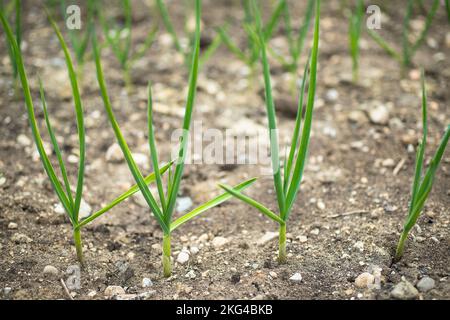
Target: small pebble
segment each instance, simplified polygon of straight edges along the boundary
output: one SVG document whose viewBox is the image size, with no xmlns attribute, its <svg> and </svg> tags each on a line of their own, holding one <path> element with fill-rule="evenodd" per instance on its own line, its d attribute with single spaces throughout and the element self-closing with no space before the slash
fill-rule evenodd
<svg viewBox="0 0 450 320">
<path fill-rule="evenodd" d="M 186 264 L 189 260 L 190 257 L 189 252 L 185 251 L 187 250 L 183 250 L 178 254 L 176 262 L 177 261 L 180 264 Z"/>
<path fill-rule="evenodd" d="M 190 253 L 193 255 L 197 254 L 199 252 L 199 248 L 195 246 L 191 246 L 190 249 Z"/>
<path fill-rule="evenodd" d="M 389 111 L 386 106 L 382 105 L 378 105 L 380 106 L 374 108 L 369 111 L 369 118 L 372 123 L 377 124 L 384 125 L 388 124 L 389 120 Z"/>
<path fill-rule="evenodd" d="M 212 244 L 215 249 L 219 248 L 223 246 L 229 242 L 230 241 L 226 238 L 218 236 L 219 237 L 216 237 L 212 240 Z"/>
<path fill-rule="evenodd" d="M 435 287 L 435 281 L 431 278 L 427 276 L 426 276 L 419 280 L 419 281 L 416 286 L 419 290 L 421 292 L 427 292 Z"/>
<path fill-rule="evenodd" d="M 415 299 L 418 297 L 419 293 L 417 289 L 409 282 L 407 280 L 403 280 L 394 286 L 393 290 L 390 293 L 391 297 L 402 300 L 410 300 Z"/>
<path fill-rule="evenodd" d="M 375 277 L 371 274 L 367 272 L 365 272 L 361 274 L 355 279 L 355 283 L 356 287 L 363 289 L 367 288 L 372 284 L 374 283 L 375 279 Z"/>
<path fill-rule="evenodd" d="M 196 278 L 196 274 L 195 274 L 194 270 L 190 270 L 185 276 L 185 277 L 190 279 L 194 279 Z"/>
<path fill-rule="evenodd" d="M 43 272 L 45 276 L 51 278 L 55 278 L 57 277 L 59 272 L 57 268 L 51 265 L 48 265 L 44 267 Z"/>
<path fill-rule="evenodd" d="M 289 279 L 290 280 L 293 282 L 301 282 L 302 280 L 302 275 L 300 273 L 296 273 L 292 275 Z"/>
<path fill-rule="evenodd" d="M 149 278 L 143 278 L 142 283 L 142 287 L 145 288 L 153 286 L 153 283 L 151 279 Z"/>
<path fill-rule="evenodd" d="M 382 166 L 385 167 L 391 168 L 395 166 L 395 164 L 396 164 L 394 160 L 390 158 L 386 159 L 385 158 L 382 162 Z"/>
<path fill-rule="evenodd" d="M 111 297 L 120 295 L 124 295 L 125 294 L 125 290 L 122 287 L 113 285 L 114 286 L 109 286 L 105 289 L 104 294 L 106 296 Z"/>
<path fill-rule="evenodd" d="M 122 151 L 120 147 L 117 143 L 114 143 L 107 149 L 106 154 L 106 161 L 114 163 L 121 162 L 123 159 L 123 155 Z"/>
<path fill-rule="evenodd" d="M 17 143 L 22 146 L 25 147 L 31 145 L 31 140 L 27 136 L 23 134 L 19 134 L 17 137 Z"/>
<path fill-rule="evenodd" d="M 273 271 L 271 271 L 270 273 L 269 271 L 269 276 L 273 278 L 274 279 L 278 277 L 277 273 Z"/>
<path fill-rule="evenodd" d="M 8 225 L 8 229 L 12 229 L 13 230 L 18 228 L 18 227 L 17 223 L 13 222 L 10 222 Z"/>
</svg>

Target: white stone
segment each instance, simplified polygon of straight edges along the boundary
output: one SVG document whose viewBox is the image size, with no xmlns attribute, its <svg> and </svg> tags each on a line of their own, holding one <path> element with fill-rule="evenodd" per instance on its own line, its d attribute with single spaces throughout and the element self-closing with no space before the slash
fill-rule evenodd
<svg viewBox="0 0 450 320">
<path fill-rule="evenodd" d="M 389 111 L 386 106 L 382 105 L 381 105 L 369 110 L 369 117 L 372 123 L 377 124 L 384 125 L 388 124 L 389 120 Z"/>
<path fill-rule="evenodd" d="M 216 249 L 221 247 L 228 243 L 230 241 L 226 238 L 222 237 L 218 236 L 220 237 L 216 237 L 212 240 L 212 244 Z"/>
<path fill-rule="evenodd" d="M 65 212 L 65 210 L 61 203 L 56 203 L 53 208 L 53 211 L 58 214 L 64 214 Z"/>
<path fill-rule="evenodd" d="M 190 249 L 190 253 L 193 255 L 197 254 L 199 252 L 199 248 L 195 246 L 191 246 Z"/>
<path fill-rule="evenodd" d="M 186 250 L 183 250 L 178 254 L 176 262 L 177 261 L 180 264 L 185 264 L 189 261 L 190 255 Z"/>
<path fill-rule="evenodd" d="M 25 147 L 31 145 L 31 140 L 27 136 L 23 134 L 19 134 L 17 137 L 17 143 L 22 146 Z"/>
<path fill-rule="evenodd" d="M 142 287 L 145 288 L 153 286 L 153 283 L 151 279 L 149 278 L 143 278 L 142 283 Z"/>
<path fill-rule="evenodd" d="M 137 165 L 142 168 L 149 168 L 149 163 L 150 165 L 149 158 L 146 154 L 138 153 L 132 153 L 132 156 Z"/>
<path fill-rule="evenodd" d="M 82 198 L 80 202 L 79 217 L 81 219 L 88 217 L 91 214 L 92 210 L 91 206 Z"/>
<path fill-rule="evenodd" d="M 364 250 L 364 242 L 360 241 L 357 241 L 353 246 L 354 248 L 359 250 L 361 252 L 365 251 Z"/>
<path fill-rule="evenodd" d="M 179 212 L 183 212 L 191 208 L 193 204 L 192 199 L 189 197 L 181 197 L 177 199 L 176 204 L 176 211 Z"/>
<path fill-rule="evenodd" d="M 294 282 L 301 282 L 302 280 L 302 275 L 299 273 L 295 273 L 288 279 Z"/>
<path fill-rule="evenodd" d="M 17 229 L 18 227 L 17 223 L 13 222 L 10 222 L 8 225 L 8 229 Z"/>
<path fill-rule="evenodd" d="M 387 167 L 391 168 L 395 166 L 395 161 L 393 159 L 389 158 L 382 160 L 382 165 L 383 167 Z"/>
<path fill-rule="evenodd" d="M 120 147 L 117 143 L 114 143 L 107 149 L 106 154 L 106 160 L 109 162 L 121 162 L 123 159 L 123 155 L 122 151 Z"/>
</svg>

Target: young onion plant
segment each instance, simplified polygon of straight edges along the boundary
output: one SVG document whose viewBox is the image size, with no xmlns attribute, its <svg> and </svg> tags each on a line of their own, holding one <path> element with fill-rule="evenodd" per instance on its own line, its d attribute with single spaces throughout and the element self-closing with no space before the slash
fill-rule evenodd
<svg viewBox="0 0 450 320">
<path fill-rule="evenodd" d="M 349 29 L 349 48 L 352 60 L 352 78 L 354 83 L 358 83 L 359 71 L 359 62 L 360 48 L 359 44 L 361 32 L 362 23 L 364 15 L 364 0 L 358 0 L 354 12 L 353 11 L 350 18 Z"/>
<path fill-rule="evenodd" d="M 395 49 L 382 37 L 372 30 L 368 29 L 368 33 L 371 38 L 392 57 L 398 61 L 402 68 L 402 72 L 404 71 L 412 65 L 412 60 L 415 54 L 425 40 L 430 27 L 439 6 L 439 0 L 433 0 L 431 7 L 426 16 L 424 26 L 416 40 L 412 42 L 410 40 L 410 22 L 416 0 L 408 0 L 405 15 L 403 22 L 402 41 L 402 50 L 400 52 Z"/>
<path fill-rule="evenodd" d="M 245 18 L 243 28 L 247 37 L 247 48 L 241 49 L 237 43 L 232 39 L 227 30 L 228 26 L 218 28 L 218 32 L 223 42 L 230 52 L 232 52 L 235 56 L 246 64 L 253 73 L 259 58 L 260 47 L 259 42 L 255 36 L 256 25 L 255 24 L 255 18 L 251 9 L 251 0 L 243 0 L 242 2 L 245 14 Z M 270 40 L 277 25 L 282 15 L 286 4 L 285 0 L 279 0 L 271 15 L 270 19 L 263 31 L 263 40 L 265 44 Z"/>
<path fill-rule="evenodd" d="M 79 147 L 79 160 L 77 180 L 75 195 L 73 193 L 60 147 L 58 145 L 55 133 L 51 124 L 44 92 L 44 87 L 40 80 L 40 97 L 42 104 L 46 127 L 58 162 L 59 168 L 62 178 L 62 183 L 56 172 L 44 147 L 43 139 L 41 135 L 36 117 L 31 91 L 21 52 L 19 50 L 17 42 L 12 32 L 10 25 L 0 10 L 0 21 L 6 34 L 8 43 L 12 48 L 22 87 L 31 130 L 42 163 L 55 192 L 63 207 L 72 225 L 74 241 L 79 262 L 83 265 L 83 257 L 81 237 L 81 228 L 102 215 L 112 208 L 138 191 L 139 189 L 137 185 L 132 187 L 103 208 L 82 220 L 79 217 L 80 206 L 82 197 L 85 165 L 85 153 L 86 147 L 83 108 L 76 75 L 69 51 L 59 29 L 54 21 L 49 17 L 50 21 L 64 52 L 67 67 L 71 83 L 78 131 Z M 144 182 L 148 184 L 156 180 L 156 174 L 151 174 L 144 179 Z M 169 169 L 170 163 L 160 168 L 161 174 Z"/>
<path fill-rule="evenodd" d="M 139 47 L 136 52 L 132 52 L 132 11 L 131 0 L 121 0 L 123 10 L 124 20 L 123 26 L 116 23 L 114 24 L 110 21 L 100 12 L 100 19 L 104 35 L 109 46 L 113 53 L 116 57 L 121 67 L 126 88 L 129 93 L 131 93 L 133 86 L 131 71 L 133 64 L 138 60 L 144 56 L 153 43 L 158 30 L 158 27 L 156 23 L 151 27 L 144 42 Z"/>
<path fill-rule="evenodd" d="M 171 233 L 181 225 L 209 209 L 222 203 L 231 197 L 227 192 L 203 204 L 191 211 L 172 221 L 174 211 L 184 167 L 187 149 L 189 131 L 192 115 L 196 90 L 199 62 L 200 40 L 200 23 L 201 5 L 200 0 L 195 0 L 196 16 L 195 38 L 190 71 L 189 86 L 183 125 L 183 133 L 180 139 L 180 145 L 178 157 L 174 163 L 175 167 L 173 175 L 170 167 L 166 189 L 164 188 L 162 178 L 160 174 L 153 124 L 152 96 L 150 83 L 148 87 L 148 130 L 151 159 L 155 172 L 159 204 L 148 187 L 133 157 L 113 112 L 102 69 L 100 58 L 100 54 L 95 35 L 93 40 L 94 55 L 96 64 L 98 81 L 107 115 L 130 170 L 142 194 L 163 232 L 162 259 L 164 276 L 168 278 L 171 274 Z M 251 179 L 236 186 L 234 190 L 238 192 L 244 189 L 253 183 L 256 179 Z"/>
<path fill-rule="evenodd" d="M 283 264 L 286 260 L 286 228 L 287 222 L 298 193 L 306 161 L 312 123 L 316 84 L 317 63 L 319 46 L 320 4 L 320 0 L 316 0 L 315 13 L 315 19 L 313 43 L 310 60 L 310 67 L 309 85 L 305 117 L 304 122 L 302 127 L 303 100 L 308 67 L 308 62 L 305 68 L 302 86 L 300 91 L 297 115 L 289 155 L 285 160 L 284 167 L 284 174 L 281 173 L 275 109 L 272 94 L 270 71 L 267 56 L 261 19 L 258 7 L 253 0 L 253 6 L 255 14 L 259 39 L 261 48 L 261 58 L 264 76 L 266 100 L 266 107 L 268 118 L 268 127 L 269 131 L 274 185 L 278 202 L 279 215 L 275 213 L 260 203 L 238 191 L 222 184 L 218 185 L 237 198 L 243 201 L 257 209 L 271 219 L 279 224 L 279 262 Z"/>
<path fill-rule="evenodd" d="M 190 54 L 189 48 L 193 46 L 192 42 L 194 38 L 190 34 L 189 38 L 191 42 L 185 49 L 183 46 L 171 20 L 168 9 L 164 1 L 165 0 L 155 0 L 163 23 L 167 31 L 172 38 L 173 43 L 176 50 L 178 52 L 182 55 L 186 66 L 189 67 L 192 60 Z M 207 62 L 220 46 L 222 41 L 221 37 L 218 33 L 213 39 L 204 52 L 200 55 L 199 60 L 199 70 Z M 185 20 L 185 28 L 186 32 L 189 32 L 188 24 Z"/>
<path fill-rule="evenodd" d="M 394 261 L 399 261 L 403 255 L 404 251 L 405 242 L 411 229 L 413 228 L 417 221 L 428 197 L 433 185 L 436 173 L 450 137 L 450 124 L 449 124 L 439 145 L 424 175 L 423 174 L 425 151 L 427 139 L 427 99 L 425 85 L 424 75 L 422 71 L 422 109 L 423 135 L 422 140 L 417 150 L 416 155 L 415 173 L 412 188 L 412 192 L 407 219 L 404 225 L 397 247 L 394 259 Z"/>
</svg>

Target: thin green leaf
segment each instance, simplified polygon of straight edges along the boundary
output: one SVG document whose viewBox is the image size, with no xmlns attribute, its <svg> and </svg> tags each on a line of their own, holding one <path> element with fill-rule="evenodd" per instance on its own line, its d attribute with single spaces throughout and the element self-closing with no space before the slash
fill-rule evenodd
<svg viewBox="0 0 450 320">
<path fill-rule="evenodd" d="M 370 37 L 383 49 L 391 56 L 398 61 L 401 62 L 403 61 L 402 58 L 399 53 L 386 42 L 382 37 L 372 30 L 367 28 L 367 32 Z"/>
<path fill-rule="evenodd" d="M 286 210 L 283 216 L 285 221 L 288 219 L 292 207 L 297 195 L 303 175 L 310 138 L 315 97 L 317 73 L 317 65 L 319 49 L 320 14 L 320 0 L 316 0 L 314 36 L 311 57 L 311 68 L 309 81 L 308 98 L 305 117 L 299 149 L 293 173 L 291 184 L 290 184 L 286 198 Z"/>
<path fill-rule="evenodd" d="M 186 154 L 187 150 L 188 138 L 191 121 L 195 100 L 195 95 L 197 86 L 198 66 L 199 62 L 200 40 L 200 27 L 201 5 L 200 0 L 196 0 L 196 18 L 195 37 L 190 75 L 189 80 L 189 86 L 184 119 L 183 124 L 183 133 L 181 138 L 179 151 L 173 181 L 168 199 L 168 203 L 166 215 L 166 223 L 170 224 L 171 218 L 175 204 L 183 171 Z"/>
<path fill-rule="evenodd" d="M 421 79 L 422 87 L 422 121 L 423 135 L 422 140 L 417 150 L 416 159 L 415 172 L 412 190 L 411 200 L 410 207 L 410 215 L 412 212 L 417 196 L 417 192 L 419 188 L 422 176 L 424 157 L 427 139 L 427 133 L 428 129 L 427 124 L 427 98 L 426 91 L 424 73 L 422 69 Z"/>
<path fill-rule="evenodd" d="M 247 57 L 241 49 L 236 45 L 228 34 L 226 30 L 226 28 L 222 27 L 217 29 L 217 31 L 221 37 L 222 41 L 231 52 L 238 57 L 241 61 L 248 62 L 248 58 Z"/>
<path fill-rule="evenodd" d="M 156 145 L 156 138 L 155 138 L 153 125 L 152 106 L 153 104 L 152 97 L 151 85 L 149 81 L 148 88 L 148 109 L 147 107 L 148 115 L 148 124 L 149 146 L 151 156 L 153 168 L 154 168 L 159 196 L 162 208 L 162 212 L 166 212 L 166 202 L 161 176 L 159 172 L 158 161 L 158 157 Z"/>
<path fill-rule="evenodd" d="M 295 125 L 291 141 L 291 145 L 288 159 L 286 165 L 284 169 L 285 176 L 284 181 L 284 192 L 287 193 L 287 189 L 290 181 L 292 166 L 297 148 L 298 143 L 300 139 L 300 132 L 303 113 L 303 106 L 305 90 L 310 62 L 311 55 L 309 56 L 305 66 L 301 85 L 299 97 L 298 108 L 296 118 Z"/>
<path fill-rule="evenodd" d="M 75 224 L 68 199 L 56 175 L 52 165 L 45 151 L 34 112 L 34 107 L 28 80 L 22 56 L 19 48 L 10 26 L 2 11 L 0 9 L 0 21 L 3 26 L 9 45 L 12 47 L 19 74 L 28 115 L 30 125 L 35 143 L 45 170 L 57 195 L 65 210 L 68 214 L 72 224 Z"/>
<path fill-rule="evenodd" d="M 450 125 L 449 125 L 432 160 L 426 173 L 422 183 L 417 193 L 416 199 L 411 213 L 408 217 L 404 229 L 407 233 L 413 227 L 416 222 L 432 188 L 434 181 L 435 175 L 438 168 L 446 147 L 448 143 L 450 136 Z"/>
<path fill-rule="evenodd" d="M 94 59 L 95 59 L 97 74 L 97 78 L 106 111 L 117 140 L 121 148 L 130 170 L 141 191 L 144 198 L 148 204 L 161 227 L 165 233 L 169 232 L 169 228 L 164 219 L 162 213 L 155 200 L 152 194 L 144 180 L 142 175 L 133 158 L 115 117 L 112 108 L 103 74 L 100 58 L 100 53 L 98 48 L 96 36 L 94 30 L 93 43 Z"/>
<path fill-rule="evenodd" d="M 304 45 L 309 28 L 309 26 L 313 16 L 315 0 L 309 0 L 308 2 L 306 11 L 303 23 L 300 29 L 299 34 L 297 39 L 297 43 L 294 57 L 294 61 L 297 61 L 303 50 Z"/>
<path fill-rule="evenodd" d="M 271 38 L 276 26 L 277 25 L 286 5 L 287 5 L 286 0 L 279 0 L 271 16 L 269 21 L 264 29 L 264 38 L 266 42 Z"/>
<path fill-rule="evenodd" d="M 219 188 L 220 187 L 235 197 L 248 204 L 259 210 L 262 213 L 271 219 L 281 224 L 284 224 L 284 221 L 276 214 L 266 207 L 260 203 L 245 195 L 239 192 L 234 190 L 232 187 L 221 184 L 219 184 Z"/>
<path fill-rule="evenodd" d="M 197 216 L 202 213 L 214 207 L 219 205 L 232 197 L 232 195 L 226 192 L 203 204 L 172 222 L 170 228 L 171 232 L 177 228 L 181 225 Z M 236 191 L 239 192 L 243 190 L 248 187 L 256 181 L 256 178 L 252 178 L 232 188 Z"/>
<path fill-rule="evenodd" d="M 73 215 L 77 222 L 82 194 L 84 177 L 86 148 L 85 143 L 85 132 L 84 123 L 83 108 L 80 94 L 76 75 L 68 48 L 60 31 L 57 25 L 48 13 L 47 16 L 59 40 L 61 46 L 64 52 L 67 67 L 71 84 L 76 116 L 79 142 L 79 163 L 77 183 Z"/>
<path fill-rule="evenodd" d="M 413 55 L 423 43 L 429 31 L 432 22 L 436 14 L 439 7 L 439 0 L 434 0 L 431 9 L 427 15 L 426 17 L 424 29 L 423 29 L 415 43 L 413 45 L 411 51 Z"/>
<path fill-rule="evenodd" d="M 157 4 L 164 24 L 167 30 L 172 37 L 175 47 L 177 51 L 183 54 L 185 54 L 183 50 L 180 42 L 177 35 L 169 15 L 168 10 L 163 0 L 157 0 Z"/>
<path fill-rule="evenodd" d="M 256 26 L 260 41 L 261 61 L 263 69 L 265 86 L 266 108 L 268 119 L 272 166 L 275 188 L 280 212 L 284 212 L 285 207 L 283 186 L 282 182 L 280 166 L 279 151 L 277 126 L 276 123 L 275 108 L 272 95 L 272 90 L 270 74 L 270 68 L 267 59 L 266 47 L 263 33 L 261 16 L 256 1 L 252 0 L 254 11 Z"/>
<path fill-rule="evenodd" d="M 220 46 L 222 42 L 222 38 L 219 33 L 213 39 L 211 43 L 207 48 L 201 55 L 201 56 L 199 60 L 199 67 L 201 70 L 203 66 L 211 57 L 217 50 Z"/>
<path fill-rule="evenodd" d="M 40 96 L 42 104 L 44 115 L 45 120 L 48 132 L 56 155 L 59 163 L 60 169 L 63 179 L 64 184 L 66 188 L 66 194 L 70 204 L 72 211 L 74 208 L 74 203 L 66 168 L 64 164 L 63 158 L 54 133 L 48 113 L 46 101 L 44 91 L 43 85 L 41 80 L 39 77 L 40 92 Z"/>
</svg>

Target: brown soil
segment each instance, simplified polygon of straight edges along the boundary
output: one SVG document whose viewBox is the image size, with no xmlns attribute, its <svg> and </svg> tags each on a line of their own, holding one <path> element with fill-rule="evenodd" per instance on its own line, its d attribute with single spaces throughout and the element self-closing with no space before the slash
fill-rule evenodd
<svg viewBox="0 0 450 320">
<path fill-rule="evenodd" d="M 392 256 L 407 210 L 416 153 L 407 150 L 408 139 L 415 146 L 420 133 L 420 85 L 415 68 L 401 79 L 398 65 L 364 34 L 362 42 L 360 86 L 349 83 L 351 63 L 347 48 L 347 22 L 339 8 L 339 1 L 323 1 L 317 99 L 308 163 L 303 184 L 288 225 L 288 263 L 280 266 L 276 261 L 277 239 L 260 246 L 257 241 L 268 231 L 276 231 L 276 225 L 254 210 L 236 200 L 229 201 L 184 225 L 173 234 L 172 246 L 174 261 L 182 247 L 198 246 L 201 250 L 184 265 L 174 264 L 174 276 L 168 279 L 162 277 L 160 248 L 162 233 L 147 208 L 130 199 L 85 228 L 82 233 L 87 267 L 81 273 L 81 289 L 75 291 L 75 299 L 102 299 L 105 288 L 110 285 L 121 285 L 130 297 L 146 291 L 150 299 L 388 299 L 393 286 L 404 277 L 413 284 L 426 275 L 436 280 L 435 289 L 419 295 L 421 299 L 450 298 L 450 153 L 445 155 L 432 192 L 421 217 L 410 235 L 403 261 L 391 266 Z M 69 221 L 65 216 L 54 212 L 57 199 L 32 146 L 24 146 L 16 141 L 19 134 L 31 136 L 22 99 L 11 94 L 11 72 L 3 35 L 1 45 L 0 110 L 0 172 L 7 181 L 0 187 L 0 296 L 4 299 L 68 299 L 59 281 L 46 278 L 43 273 L 44 265 L 53 265 L 63 272 L 76 261 Z M 133 151 L 146 153 L 146 81 L 153 81 L 155 98 L 161 106 L 155 113 L 158 145 L 163 159 L 168 160 L 170 133 L 181 125 L 187 75 L 181 61 L 160 34 L 156 43 L 133 70 L 134 94 L 127 99 L 116 60 L 108 49 L 103 52 L 105 72 L 118 119 Z M 266 118 L 260 78 L 250 86 L 243 74 L 244 65 L 236 60 L 224 46 L 202 70 L 194 119 L 201 120 L 210 128 L 226 129 L 242 119 L 255 126 L 264 126 Z M 77 152 L 76 126 L 67 82 L 60 79 L 65 77 L 64 61 L 56 39 L 40 8 L 29 3 L 25 16 L 25 58 L 37 106 L 37 73 L 43 76 L 51 115 L 66 157 Z M 105 160 L 105 152 L 115 140 L 106 118 L 96 83 L 93 63 L 89 62 L 85 68 L 83 96 L 87 126 L 88 148 L 84 198 L 95 210 L 133 183 L 125 162 L 111 163 Z M 426 69 L 429 101 L 429 139 L 427 159 L 432 155 L 450 118 L 448 82 L 450 77 L 450 66 L 447 59 L 438 60 L 439 54 L 447 57 L 450 51 L 447 18 L 441 9 L 432 27 L 427 41 L 413 61 Z M 258 166 L 187 165 L 180 193 L 198 204 L 218 193 L 216 182 L 237 183 L 260 173 Z M 272 72 L 280 109 L 278 120 L 282 141 L 288 139 L 294 124 L 289 108 L 295 108 L 295 99 L 289 92 L 289 78 L 273 60 Z M 215 27 L 228 19 L 241 20 L 241 13 L 236 1 L 205 1 L 203 15 L 205 40 Z M 275 210 L 276 203 L 271 176 L 263 176 L 247 193 Z M 401 14 L 391 5 L 383 10 L 389 18 L 381 32 L 393 43 L 399 42 Z M 358 289 L 353 282 L 357 276 L 376 267 L 382 268 L 381 289 Z M 134 37 L 137 42 L 144 37 L 149 25 L 145 11 L 135 7 Z M 365 113 L 379 105 L 387 106 L 390 116 L 389 124 L 372 124 Z M 211 242 L 215 236 L 226 237 L 230 242 L 217 250 Z M 398 173 L 384 162 L 387 158 L 405 162 Z M 33 242 L 17 243 L 11 239 L 18 233 L 28 236 Z M 174 5 L 169 10 L 182 21 L 182 7 Z M 153 281 L 153 287 L 142 289 L 141 282 L 145 276 Z M 297 271 L 304 279 L 295 284 L 288 279 Z M 244 37 L 237 23 L 233 23 L 232 35 Z M 273 44 L 286 47 L 279 30 Z M 299 1 L 293 14 L 298 19 L 303 6 Z M 71 178 L 76 176 L 76 165 L 69 164 Z M 17 223 L 17 229 L 8 228 L 10 222 Z M 217 83 L 218 93 L 208 87 Z M 3 293 L 6 287 L 13 288 L 9 294 Z M 36 111 L 42 124 L 44 115 Z"/>
</svg>

